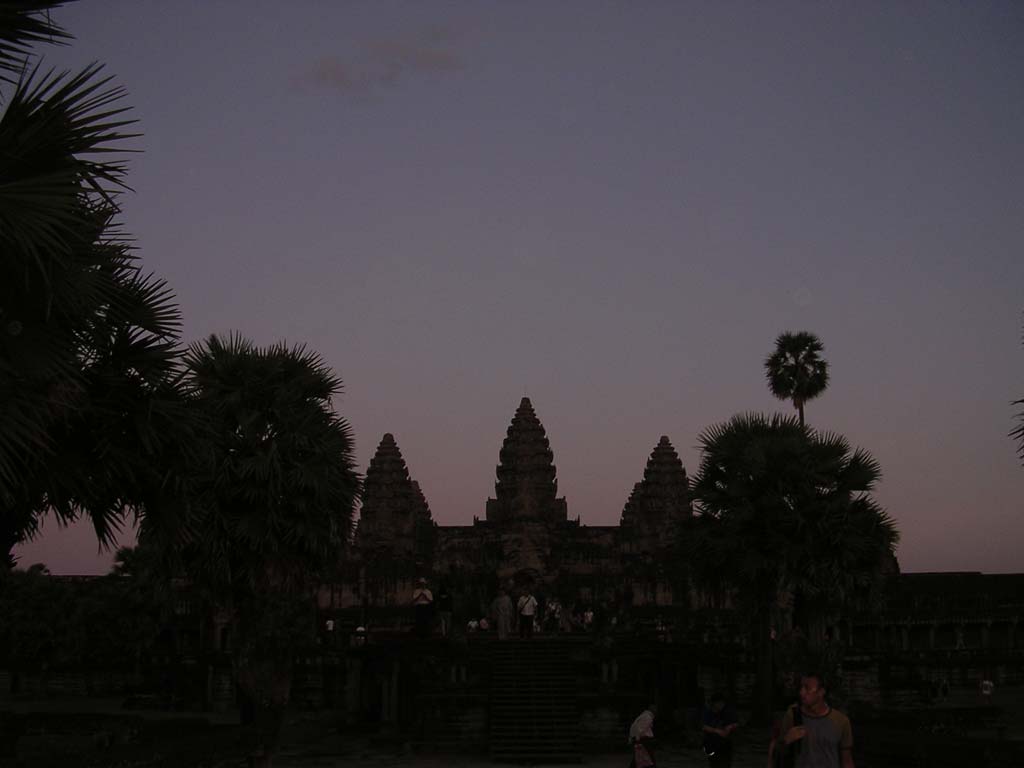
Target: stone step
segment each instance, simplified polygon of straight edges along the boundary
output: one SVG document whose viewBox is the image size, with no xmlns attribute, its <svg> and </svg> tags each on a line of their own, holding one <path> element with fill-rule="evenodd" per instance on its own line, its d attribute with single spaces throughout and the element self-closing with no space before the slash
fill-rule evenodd
<svg viewBox="0 0 1024 768">
<path fill-rule="evenodd" d="M 579 763 L 581 758 L 578 750 L 573 748 L 558 750 L 553 748 L 541 749 L 531 749 L 527 748 L 519 751 L 492 750 L 490 756 L 492 761 L 497 762 L 527 764 L 550 763 Z"/>
<path fill-rule="evenodd" d="M 547 709 L 557 708 L 567 711 L 576 711 L 578 702 L 575 696 L 569 696 L 553 695 L 549 693 L 535 696 L 517 696 L 505 694 L 497 694 L 491 697 L 490 705 L 501 707 L 514 706 L 529 710 L 542 708 Z"/>
<path fill-rule="evenodd" d="M 544 728 L 523 727 L 519 728 L 511 726 L 492 729 L 491 734 L 491 739 L 499 739 L 504 743 L 510 741 L 520 740 L 524 738 L 549 738 L 560 739 L 576 731 L 577 725 L 573 720 L 559 723 L 553 723 L 549 726 Z"/>
<path fill-rule="evenodd" d="M 503 711 L 492 710 L 491 713 L 493 721 L 490 730 L 494 732 L 500 732 L 505 729 L 510 728 L 520 729 L 535 726 L 540 727 L 537 720 L 543 720 L 552 723 L 577 725 L 576 713 L 565 714 L 561 711 L 543 712 L 533 711 L 529 712 L 523 711 L 519 713 L 507 710 Z M 540 717 L 528 717 L 519 715 L 536 715 Z"/>
<path fill-rule="evenodd" d="M 569 656 L 570 647 L 562 643 L 548 641 L 508 642 L 495 649 L 492 657 L 489 720 L 490 755 L 492 760 L 525 763 L 552 762 L 579 762 L 580 750 L 577 734 L 579 725 L 578 721 L 576 681 Z"/>
<path fill-rule="evenodd" d="M 519 700 L 507 698 L 491 702 L 492 709 L 503 709 L 514 708 L 529 712 L 543 710 L 574 711 L 577 709 L 575 700 L 564 699 L 556 700 L 552 699 L 532 700 Z"/>
</svg>

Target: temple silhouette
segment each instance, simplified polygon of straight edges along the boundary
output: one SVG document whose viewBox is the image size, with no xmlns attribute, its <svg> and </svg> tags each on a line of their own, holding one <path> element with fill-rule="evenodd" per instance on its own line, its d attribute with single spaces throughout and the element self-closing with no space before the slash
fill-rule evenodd
<svg viewBox="0 0 1024 768">
<path fill-rule="evenodd" d="M 669 605 L 690 599 L 664 567 L 681 521 L 692 515 L 688 475 L 668 437 L 662 436 L 650 455 L 643 477 L 633 488 L 617 526 L 587 526 L 570 517 L 564 497 L 559 497 L 553 453 L 544 428 L 529 398 L 522 398 L 499 451 L 494 498 L 487 498 L 484 517 L 464 526 L 440 526 L 433 521 L 427 500 L 410 474 L 393 435 L 385 433 L 366 472 L 364 496 L 351 559 L 338 608 L 399 606 L 406 603 L 416 578 L 426 577 L 435 585 L 443 582 L 460 595 L 462 614 L 480 616 L 499 587 L 527 588 L 557 597 L 567 605 L 582 603 L 610 611 L 622 606 Z"/>
</svg>

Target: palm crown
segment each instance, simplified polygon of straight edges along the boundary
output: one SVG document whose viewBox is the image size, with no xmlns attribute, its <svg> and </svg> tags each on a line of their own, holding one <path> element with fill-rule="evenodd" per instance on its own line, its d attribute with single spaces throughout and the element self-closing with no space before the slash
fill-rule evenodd
<svg viewBox="0 0 1024 768">
<path fill-rule="evenodd" d="M 204 496 L 199 501 L 193 538 L 195 562 L 203 581 L 215 589 L 234 583 L 309 586 L 333 560 L 348 530 L 361 483 L 354 467 L 353 440 L 349 425 L 334 412 L 331 401 L 342 385 L 318 355 L 302 347 L 290 348 L 280 344 L 261 349 L 239 336 L 223 339 L 212 335 L 205 344 L 192 346 L 187 357 L 189 400 L 210 431 L 206 441 L 209 451 L 196 470 Z"/>
<path fill-rule="evenodd" d="M 743 414 L 706 430 L 700 437 L 702 456 L 693 491 L 698 514 L 692 521 L 682 547 L 698 581 L 713 588 L 731 588 L 758 625 L 762 654 L 771 652 L 767 643 L 772 608 L 782 594 L 798 595 L 818 616 L 877 596 L 880 575 L 891 562 L 898 535 L 892 520 L 870 496 L 880 476 L 879 464 L 868 452 L 852 448 L 843 436 L 812 431 L 791 417 Z M 763 658 L 761 674 L 767 675 L 771 664 Z M 766 713 L 770 702 L 760 702 Z"/>
<path fill-rule="evenodd" d="M 792 401 L 799 414 L 800 423 L 804 425 L 804 403 L 820 395 L 826 389 L 829 379 L 828 363 L 820 356 L 824 348 L 817 336 L 807 332 L 784 332 L 777 337 L 774 350 L 765 361 L 766 375 L 772 394 L 780 399 Z"/>
</svg>

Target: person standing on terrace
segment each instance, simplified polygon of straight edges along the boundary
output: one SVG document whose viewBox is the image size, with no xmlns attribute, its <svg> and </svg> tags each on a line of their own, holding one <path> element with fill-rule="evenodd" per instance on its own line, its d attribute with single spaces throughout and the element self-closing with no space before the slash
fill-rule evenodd
<svg viewBox="0 0 1024 768">
<path fill-rule="evenodd" d="M 532 637 L 534 620 L 538 605 L 536 598 L 525 588 L 517 603 L 517 609 L 519 616 L 519 637 L 525 639 Z"/>
<path fill-rule="evenodd" d="M 430 634 L 433 617 L 433 594 L 427 586 L 426 578 L 420 577 L 416 583 L 411 600 L 415 614 L 415 629 L 418 637 L 426 637 Z"/>
<path fill-rule="evenodd" d="M 799 703 L 792 705 L 783 718 L 778 738 L 773 738 L 769 748 L 769 768 L 778 765 L 792 765 L 796 768 L 855 768 L 852 754 L 853 740 L 850 720 L 842 713 L 832 708 L 826 700 L 827 690 L 824 678 L 820 673 L 807 673 L 802 676 L 799 694 Z M 786 758 L 785 762 L 777 762 L 776 757 Z"/>
</svg>

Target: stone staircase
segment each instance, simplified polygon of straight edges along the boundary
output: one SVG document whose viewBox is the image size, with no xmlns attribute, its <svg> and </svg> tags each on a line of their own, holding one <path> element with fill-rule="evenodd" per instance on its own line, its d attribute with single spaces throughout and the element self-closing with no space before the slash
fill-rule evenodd
<svg viewBox="0 0 1024 768">
<path fill-rule="evenodd" d="M 580 758 L 578 698 L 576 677 L 570 661 L 570 646 L 558 640 L 534 639 L 529 641 L 509 640 L 494 643 L 492 649 L 489 725 L 490 756 L 493 761 L 524 763 L 578 762 Z"/>
<path fill-rule="evenodd" d="M 486 742 L 486 697 L 480 694 L 438 693 L 434 694 L 424 694 L 418 697 L 417 707 L 424 715 L 423 728 L 412 741 L 416 751 L 441 755 L 473 754 L 483 750 Z"/>
</svg>

